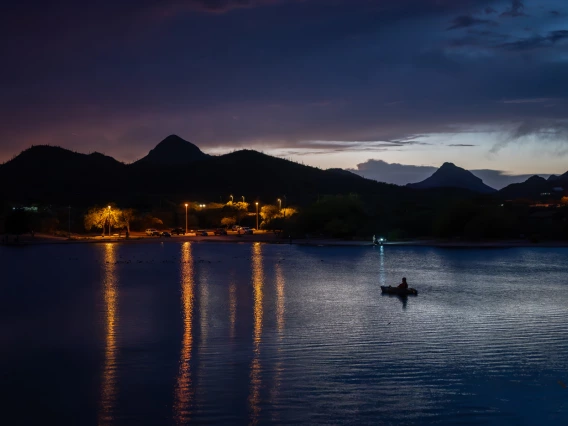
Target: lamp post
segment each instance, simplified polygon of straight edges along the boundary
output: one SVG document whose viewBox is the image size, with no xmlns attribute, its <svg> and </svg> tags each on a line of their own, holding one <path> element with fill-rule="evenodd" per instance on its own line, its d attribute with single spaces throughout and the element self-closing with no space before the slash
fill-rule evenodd
<svg viewBox="0 0 568 426">
<path fill-rule="evenodd" d="M 185 203 L 185 232 L 187 235 L 188 229 L 188 203 Z"/>
<path fill-rule="evenodd" d="M 242 196 L 243 204 L 245 202 L 245 198 L 246 197 Z"/>
<path fill-rule="evenodd" d="M 258 219 L 258 207 L 259 203 L 258 202 L 254 203 L 256 204 L 256 226 L 257 232 L 259 228 Z"/>
<path fill-rule="evenodd" d="M 232 203 L 234 199 L 232 194 L 231 196 L 230 194 L 231 202 Z"/>
<path fill-rule="evenodd" d="M 110 215 L 111 211 L 111 207 L 109 204 L 108 208 L 109 216 L 108 214 L 109 226 L 109 239 L 111 236 L 111 219 Z"/>
<path fill-rule="evenodd" d="M 277 201 L 279 202 L 279 212 L 280 212 L 282 208 L 281 204 L 281 200 L 280 197 Z"/>
</svg>

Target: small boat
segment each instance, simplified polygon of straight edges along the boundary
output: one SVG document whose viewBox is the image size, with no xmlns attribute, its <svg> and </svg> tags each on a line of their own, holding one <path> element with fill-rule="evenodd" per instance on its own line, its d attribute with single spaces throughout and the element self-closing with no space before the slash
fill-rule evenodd
<svg viewBox="0 0 568 426">
<path fill-rule="evenodd" d="M 403 296 L 410 295 L 417 295 L 418 293 L 416 289 L 410 288 L 406 289 L 402 289 L 397 287 L 387 286 L 381 286 L 382 293 L 392 294 L 397 295 Z"/>
</svg>

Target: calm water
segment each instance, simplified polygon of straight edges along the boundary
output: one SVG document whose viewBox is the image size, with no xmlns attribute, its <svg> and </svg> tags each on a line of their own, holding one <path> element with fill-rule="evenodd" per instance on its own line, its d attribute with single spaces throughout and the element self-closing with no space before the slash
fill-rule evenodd
<svg viewBox="0 0 568 426">
<path fill-rule="evenodd" d="M 568 249 L 451 250 L 402 247 L 301 247 L 285 245 L 190 243 L 170 242 L 162 244 L 40 246 L 24 248 L 0 248 L 0 359 L 2 424 L 177 424 L 196 423 L 237 424 L 301 423 L 306 424 L 568 424 L 568 291 Z M 418 297 L 381 296 L 379 284 L 397 284 L 403 274 L 419 292 Z"/>
</svg>

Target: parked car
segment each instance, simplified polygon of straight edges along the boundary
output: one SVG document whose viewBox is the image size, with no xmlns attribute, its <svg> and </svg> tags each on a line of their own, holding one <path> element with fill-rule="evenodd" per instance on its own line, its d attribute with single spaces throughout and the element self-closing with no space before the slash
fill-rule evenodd
<svg viewBox="0 0 568 426">
<path fill-rule="evenodd" d="M 227 235 L 227 231 L 223 228 L 218 228 L 214 230 L 214 235 Z"/>
<path fill-rule="evenodd" d="M 178 227 L 171 230 L 171 234 L 181 235 L 181 234 L 185 235 L 185 229 Z"/>
<path fill-rule="evenodd" d="M 199 230 L 197 231 L 196 232 L 196 236 L 208 236 L 208 235 L 207 231 L 203 230 Z"/>
<path fill-rule="evenodd" d="M 166 231 L 165 231 L 161 233 L 161 236 L 164 237 L 171 237 L 171 233 Z"/>
<path fill-rule="evenodd" d="M 247 227 L 241 227 L 240 231 L 239 229 L 239 234 L 242 234 L 240 233 L 247 235 L 247 234 L 251 235 L 253 234 L 253 230 L 251 228 Z"/>
<path fill-rule="evenodd" d="M 146 235 L 151 236 L 159 236 L 161 234 L 160 231 L 157 230 L 153 228 L 148 228 L 150 229 L 146 229 Z"/>
</svg>

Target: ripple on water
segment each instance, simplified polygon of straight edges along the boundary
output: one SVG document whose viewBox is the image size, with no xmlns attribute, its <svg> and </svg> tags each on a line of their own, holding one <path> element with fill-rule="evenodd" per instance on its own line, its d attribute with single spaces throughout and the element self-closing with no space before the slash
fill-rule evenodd
<svg viewBox="0 0 568 426">
<path fill-rule="evenodd" d="M 7 280 L 2 280 L 3 297 L 0 301 L 0 329 L 4 340 L 1 354 L 7 391 L 1 395 L 6 405 L 34 424 L 33 413 L 23 414 L 21 395 L 41 395 L 54 412 L 67 410 L 72 400 L 77 413 L 74 423 L 154 424 L 177 423 L 256 424 L 279 423 L 328 424 L 558 424 L 568 423 L 567 393 L 559 383 L 568 383 L 567 333 L 566 249 L 460 250 L 386 247 L 382 249 L 172 243 L 159 245 L 113 245 L 39 248 L 15 252 L 0 247 L 0 262 Z M 396 284 L 404 274 L 419 291 L 418 297 L 401 298 L 381 295 L 379 284 Z M 49 360 L 66 359 L 74 361 L 51 369 Z M 37 283 L 50 283 L 48 291 Z M 33 258 L 36 268 L 26 268 Z M 42 364 L 30 362 L 30 354 Z"/>
</svg>

